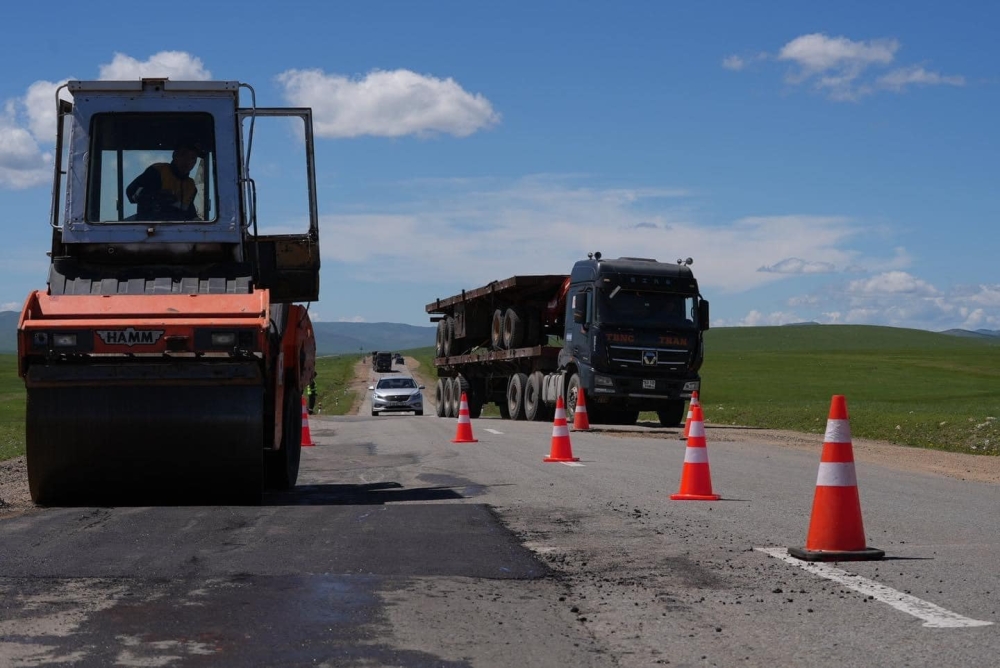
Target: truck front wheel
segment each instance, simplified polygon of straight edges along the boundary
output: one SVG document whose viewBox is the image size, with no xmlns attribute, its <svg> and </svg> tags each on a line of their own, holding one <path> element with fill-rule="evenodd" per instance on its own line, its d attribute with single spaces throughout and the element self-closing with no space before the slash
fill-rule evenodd
<svg viewBox="0 0 1000 668">
<path fill-rule="evenodd" d="M 580 390 L 580 380 L 578 374 L 574 373 L 570 377 L 567 383 L 565 395 L 565 408 L 568 419 L 573 419 L 569 416 L 574 416 Z"/>
<path fill-rule="evenodd" d="M 662 427 L 679 427 L 684 417 L 685 400 L 674 400 L 667 403 L 665 408 L 657 411 L 656 412 Z"/>
</svg>

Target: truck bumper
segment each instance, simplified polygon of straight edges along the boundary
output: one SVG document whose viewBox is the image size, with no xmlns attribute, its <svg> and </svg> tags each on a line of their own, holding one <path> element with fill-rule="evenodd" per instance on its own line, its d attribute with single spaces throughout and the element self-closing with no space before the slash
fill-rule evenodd
<svg viewBox="0 0 1000 668">
<path fill-rule="evenodd" d="M 596 404 L 612 404 L 622 409 L 631 409 L 643 411 L 654 411 L 663 408 L 667 402 L 690 399 L 694 391 L 700 390 L 700 377 L 696 375 L 677 378 L 623 376 L 596 372 L 592 372 L 584 384 L 587 394 L 587 400 Z"/>
</svg>

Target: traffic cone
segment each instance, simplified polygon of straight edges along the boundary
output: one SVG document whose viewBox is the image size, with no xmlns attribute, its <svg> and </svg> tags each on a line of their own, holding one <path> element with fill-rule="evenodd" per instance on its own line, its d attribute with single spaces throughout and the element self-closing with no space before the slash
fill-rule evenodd
<svg viewBox="0 0 1000 668">
<path fill-rule="evenodd" d="M 312 441 L 308 421 L 308 416 L 307 401 L 304 395 L 302 398 L 302 417 L 301 440 L 301 446 L 316 446 Z"/>
<path fill-rule="evenodd" d="M 788 548 L 790 556 L 809 561 L 843 561 L 878 560 L 884 556 L 884 551 L 867 547 L 862 519 L 846 400 L 843 395 L 833 395 L 824 441 L 807 540 L 804 548 Z"/>
<path fill-rule="evenodd" d="M 689 437 L 689 432 L 692 420 L 692 409 L 696 406 L 700 406 L 699 395 L 697 390 L 692 392 L 692 395 L 689 404 L 689 409 L 686 417 L 682 439 L 685 440 Z"/>
<path fill-rule="evenodd" d="M 456 435 L 452 442 L 456 443 L 479 442 L 473 436 L 466 392 L 462 392 L 461 396 Z"/>
<path fill-rule="evenodd" d="M 577 401 L 574 413 L 573 431 L 590 430 L 590 425 L 586 405 L 584 388 L 580 387 L 578 390 Z"/>
<path fill-rule="evenodd" d="M 691 410 L 690 426 L 685 455 L 679 492 L 669 496 L 673 500 L 705 500 L 710 501 L 719 500 L 721 496 L 713 493 L 704 427 L 702 409 L 697 403 Z"/>
<path fill-rule="evenodd" d="M 542 460 L 545 462 L 572 462 L 579 461 L 579 458 L 573 457 L 566 417 L 565 406 L 562 396 L 558 396 L 553 427 L 550 455 Z"/>
</svg>

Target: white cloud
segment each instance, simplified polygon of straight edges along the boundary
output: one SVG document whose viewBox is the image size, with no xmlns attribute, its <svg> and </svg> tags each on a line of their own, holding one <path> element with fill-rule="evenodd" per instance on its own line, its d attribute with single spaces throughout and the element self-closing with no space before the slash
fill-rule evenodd
<svg viewBox="0 0 1000 668">
<path fill-rule="evenodd" d="M 836 271 L 836 266 L 828 262 L 810 261 L 806 261 L 799 258 L 787 258 L 769 266 L 761 266 L 757 271 L 766 273 L 789 274 L 810 274 L 831 273 Z"/>
<path fill-rule="evenodd" d="M 670 263 L 679 257 L 694 257 L 694 270 L 703 291 L 739 293 L 774 282 L 790 280 L 794 276 L 757 271 L 761 265 L 775 264 L 789 257 L 811 257 L 834 266 L 846 266 L 865 257 L 848 246 L 864 230 L 848 219 L 832 216 L 784 216 L 747 218 L 712 227 L 691 218 L 682 192 L 670 189 L 605 189 L 585 187 L 578 178 L 546 175 L 505 182 L 493 180 L 422 181 L 418 184 L 399 184 L 396 193 L 411 198 L 401 204 L 324 216 L 321 223 L 324 258 L 354 266 L 377 260 L 380 269 L 369 280 L 395 283 L 415 276 L 459 290 L 513 274 L 560 273 L 588 252 L 600 251 L 607 257 L 630 256 L 653 257 Z M 372 239 L 392 239 L 392 244 L 372 243 Z M 517 248 L 517 253 L 496 252 L 500 248 Z"/>
<path fill-rule="evenodd" d="M 360 323 L 367 322 L 366 318 L 359 315 L 347 317 L 341 317 L 337 319 L 337 322 L 341 322 Z"/>
<path fill-rule="evenodd" d="M 883 88 L 897 92 L 902 92 L 908 85 L 920 85 L 924 86 L 939 85 L 964 86 L 966 82 L 964 77 L 959 75 L 945 76 L 934 72 L 930 72 L 919 66 L 913 66 L 895 70 L 879 78 L 877 84 Z"/>
<path fill-rule="evenodd" d="M 732 55 L 723 59 L 722 66 L 726 69 L 734 71 L 740 71 L 746 67 L 746 63 L 745 59 L 737 55 Z"/>
<path fill-rule="evenodd" d="M 859 296 L 892 295 L 906 294 L 924 297 L 935 297 L 941 293 L 932 285 L 908 273 L 900 271 L 888 272 L 866 279 L 852 281 L 848 284 L 847 291 L 849 295 Z"/>
<path fill-rule="evenodd" d="M 285 97 L 291 104 L 312 107 L 316 134 L 325 137 L 352 137 L 367 135 L 392 137 L 441 133 L 463 137 L 499 122 L 500 116 L 483 95 L 469 93 L 451 78 L 441 79 L 402 69 L 390 71 L 375 70 L 359 80 L 315 70 L 289 70 L 276 77 L 284 89 Z"/>
<path fill-rule="evenodd" d="M 167 77 L 180 81 L 193 80 L 197 81 L 208 80 L 212 78 L 211 72 L 206 69 L 201 59 L 183 51 L 161 51 L 151 56 L 144 62 L 122 53 L 115 53 L 111 62 L 100 66 L 99 71 L 100 80 L 126 80 L 147 77 Z"/>
<path fill-rule="evenodd" d="M 929 86 L 936 85 L 962 86 L 966 83 L 962 75 L 943 75 L 915 65 L 902 66 L 878 76 L 877 72 L 892 65 L 902 45 L 896 38 L 887 38 L 868 40 L 853 40 L 843 36 L 831 36 L 821 33 L 813 33 L 799 36 L 786 43 L 773 58 L 791 64 L 793 68 L 786 76 L 786 82 L 793 85 L 808 84 L 831 99 L 839 101 L 856 101 L 879 90 L 901 93 L 911 85 Z M 764 52 L 750 58 L 737 55 L 726 56 L 722 62 L 723 67 L 735 71 L 744 70 L 751 61 L 766 60 L 773 57 Z"/>
<path fill-rule="evenodd" d="M 4 303 L 0 303 L 0 312 L 7 312 L 11 311 L 16 312 L 20 312 L 24 304 L 16 302 L 6 302 Z"/>
<path fill-rule="evenodd" d="M 68 78 L 55 82 L 42 80 L 31 83 L 23 97 L 7 100 L 4 105 L 4 112 L 0 116 L 0 188 L 21 189 L 42 185 L 51 182 L 52 153 L 45 150 L 54 142 L 56 131 L 56 91 Z M 115 53 L 111 62 L 99 67 L 99 79 L 137 79 L 143 77 L 167 77 L 177 80 L 206 80 L 212 77 L 199 58 L 185 52 L 163 51 L 154 54 L 143 62 L 124 54 Z M 65 99 L 72 99 L 64 89 L 59 95 Z"/>
<path fill-rule="evenodd" d="M 752 310 L 741 320 L 734 326 L 771 326 L 784 325 L 803 322 L 805 319 L 793 313 L 781 312 L 762 313 L 756 310 Z"/>
</svg>

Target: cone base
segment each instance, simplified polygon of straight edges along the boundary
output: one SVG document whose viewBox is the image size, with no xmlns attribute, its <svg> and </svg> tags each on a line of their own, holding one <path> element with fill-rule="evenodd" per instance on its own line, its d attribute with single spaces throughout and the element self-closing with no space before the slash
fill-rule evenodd
<svg viewBox="0 0 1000 668">
<path fill-rule="evenodd" d="M 543 462 L 578 462 L 580 458 L 576 457 L 550 457 L 552 456 L 543 458 Z"/>
<path fill-rule="evenodd" d="M 478 439 L 473 438 L 471 439 L 454 439 L 450 442 L 455 443 L 474 443 L 479 442 Z"/>
<path fill-rule="evenodd" d="M 791 547 L 787 549 L 789 555 L 802 560 L 809 561 L 819 561 L 823 562 L 879 560 L 883 558 L 886 553 L 882 550 L 867 547 L 861 550 L 849 551 L 811 550 L 804 548 Z"/>
<path fill-rule="evenodd" d="M 721 495 L 713 494 L 708 495 L 688 494 L 676 493 L 678 494 L 671 494 L 669 498 L 672 500 L 698 500 L 715 501 L 721 499 Z"/>
</svg>

